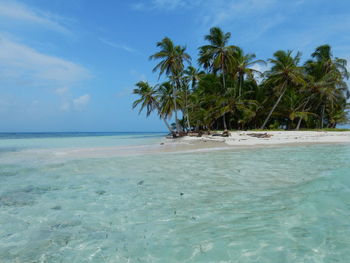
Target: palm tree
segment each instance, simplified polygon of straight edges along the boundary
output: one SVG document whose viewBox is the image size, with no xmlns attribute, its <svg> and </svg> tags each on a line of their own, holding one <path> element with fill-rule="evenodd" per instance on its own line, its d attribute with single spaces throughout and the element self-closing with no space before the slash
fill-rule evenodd
<svg viewBox="0 0 350 263">
<path fill-rule="evenodd" d="M 347 62 L 345 59 L 337 58 L 333 58 L 333 53 L 332 55 L 331 47 L 328 45 L 323 45 L 316 48 L 315 52 L 311 55 L 314 60 L 310 60 L 306 63 L 306 67 L 309 63 L 316 65 L 320 66 L 315 68 L 318 69 L 319 77 L 332 71 L 336 71 L 342 75 L 342 77 L 348 79 L 350 75 L 347 69 Z"/>
<path fill-rule="evenodd" d="M 316 48 L 315 52 L 311 55 L 313 59 L 306 62 L 305 65 L 305 70 L 313 80 L 317 83 L 322 84 L 317 86 L 315 90 L 319 95 L 320 102 L 321 106 L 320 121 L 320 127 L 323 128 L 325 119 L 326 110 L 328 106 L 330 107 L 329 112 L 333 112 L 334 104 L 338 102 L 338 105 L 343 98 L 348 96 L 348 90 L 346 82 L 344 82 L 344 78 L 348 79 L 350 75 L 347 69 L 347 60 L 338 58 L 333 58 L 333 54 L 329 45 L 323 45 Z"/>
<path fill-rule="evenodd" d="M 172 40 L 166 37 L 157 43 L 158 51 L 149 58 L 158 61 L 153 70 L 159 72 L 159 79 L 165 76 L 165 81 L 152 87 L 146 82 L 138 82 L 133 93 L 140 97 L 134 102 L 133 107 L 140 106 L 140 112 L 144 110 L 148 116 L 153 112 L 157 112 L 174 136 L 181 135 L 181 130 L 218 129 L 244 129 L 259 128 L 264 129 L 267 125 L 289 129 L 325 127 L 333 127 L 348 120 L 349 101 L 350 95 L 346 81 L 349 77 L 346 60 L 333 56 L 331 47 L 327 45 L 319 46 L 311 55 L 311 59 L 299 67 L 301 54 L 290 51 L 277 51 L 269 61 L 270 69 L 263 73 L 257 71 L 256 63 L 266 64 L 261 60 L 257 60 L 254 54 L 247 54 L 240 48 L 229 44 L 231 34 L 223 32 L 219 27 L 213 27 L 205 37 L 206 45 L 200 46 L 198 62 L 204 71 L 190 65 L 190 58 L 184 46 L 175 45 Z M 166 121 L 175 117 L 175 123 L 170 126 Z M 182 120 L 178 119 L 179 109 L 182 113 Z M 262 78 L 258 82 L 259 74 Z"/>
<path fill-rule="evenodd" d="M 344 98 L 344 92 L 346 92 L 345 88 L 346 84 L 347 83 L 343 82 L 343 88 L 334 88 L 334 87 L 330 85 L 330 86 L 323 87 L 319 89 L 319 92 L 321 96 L 322 105 L 321 120 L 321 129 L 324 128 L 324 123 L 326 110 L 328 109 L 329 112 L 333 112 L 337 105 L 338 106 L 344 104 L 345 106 L 346 102 L 346 99 L 350 98 L 348 96 Z M 329 117 L 328 115 L 328 125 L 329 123 L 330 115 Z"/>
<path fill-rule="evenodd" d="M 223 89 L 226 90 L 226 84 L 225 75 L 228 70 L 234 63 L 236 47 L 232 45 L 227 45 L 229 40 L 231 36 L 231 32 L 224 33 L 221 29 L 217 27 L 210 28 L 210 33 L 204 37 L 209 43 L 209 45 L 205 45 L 199 48 L 199 56 L 198 63 L 206 69 L 211 71 L 215 74 L 219 71 L 221 72 L 222 76 Z M 227 130 L 225 116 L 224 114 L 223 119 L 224 129 Z"/>
<path fill-rule="evenodd" d="M 133 94 L 138 95 L 139 97 L 133 104 L 133 109 L 140 105 L 139 114 L 145 109 L 146 109 L 146 116 L 148 117 L 155 109 L 157 110 L 159 115 L 162 119 L 167 127 L 170 133 L 173 133 L 173 131 L 169 125 L 164 115 L 161 110 L 157 96 L 157 91 L 146 82 L 142 81 L 136 83 L 137 88 L 133 89 Z"/>
<path fill-rule="evenodd" d="M 168 119 L 172 117 L 172 113 L 174 112 L 174 107 L 173 90 L 174 88 L 172 84 L 168 81 L 160 84 L 156 86 L 161 112 Z M 176 104 L 178 105 L 178 98 L 177 96 Z"/>
<path fill-rule="evenodd" d="M 186 47 L 182 46 L 174 45 L 173 41 L 170 38 L 166 37 L 161 41 L 156 44 L 160 49 L 160 51 L 150 56 L 150 59 L 157 60 L 161 61 L 154 67 L 153 71 L 159 71 L 159 77 L 164 74 L 168 76 L 171 76 L 174 81 L 176 86 L 173 90 L 174 109 L 175 115 L 176 128 L 178 133 L 180 132 L 180 127 L 178 118 L 177 113 L 177 105 L 176 100 L 177 94 L 177 90 L 179 90 L 181 85 L 180 78 L 184 68 L 184 62 L 190 63 L 191 58 L 189 54 L 186 53 Z"/>
<path fill-rule="evenodd" d="M 269 113 L 260 129 L 264 129 L 272 114 L 280 102 L 286 91 L 288 87 L 294 87 L 303 84 L 304 82 L 302 71 L 302 68 L 297 65 L 300 61 L 301 53 L 298 52 L 296 56 L 292 57 L 292 51 L 281 51 L 281 50 L 274 53 L 274 58 L 268 61 L 272 64 L 271 70 L 266 73 L 267 77 L 265 84 L 267 87 L 271 87 L 275 89 L 276 94 L 278 94 L 278 98 Z"/>
<path fill-rule="evenodd" d="M 189 113 L 189 106 L 190 94 L 194 92 L 196 88 L 198 83 L 204 75 L 204 72 L 200 71 L 194 67 L 190 65 L 189 65 L 184 72 L 182 89 L 184 97 L 184 104 L 186 113 L 187 125 L 190 130 L 191 128 Z M 190 87 L 189 83 L 190 84 L 192 85 Z"/>
<path fill-rule="evenodd" d="M 202 78 L 204 76 L 204 72 L 202 71 L 200 71 L 196 68 L 190 65 L 191 66 L 188 66 L 184 72 L 185 76 L 186 77 L 184 77 L 186 81 L 191 83 L 191 88 L 193 92 L 196 88 L 198 83 Z"/>
<path fill-rule="evenodd" d="M 254 79 L 255 75 L 261 75 L 262 73 L 254 68 L 254 65 L 259 64 L 267 65 L 266 64 L 266 62 L 262 60 L 255 60 L 256 57 L 255 54 L 244 54 L 244 52 L 241 48 L 237 47 L 236 49 L 235 56 L 235 67 L 233 68 L 234 72 L 235 70 L 234 75 L 237 75 L 238 80 L 239 92 L 239 98 L 243 97 L 242 96 L 242 88 L 244 81 L 245 76 L 246 74 L 249 78 Z"/>
</svg>

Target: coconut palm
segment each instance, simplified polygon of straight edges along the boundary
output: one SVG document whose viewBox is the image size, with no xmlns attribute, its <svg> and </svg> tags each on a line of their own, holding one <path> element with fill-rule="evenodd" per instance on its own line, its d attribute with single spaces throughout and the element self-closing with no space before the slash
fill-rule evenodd
<svg viewBox="0 0 350 263">
<path fill-rule="evenodd" d="M 274 89 L 274 92 L 278 97 L 277 101 L 275 102 L 273 106 L 260 129 L 264 129 L 271 116 L 280 102 L 284 95 L 288 87 L 293 88 L 304 83 L 302 68 L 297 65 L 300 61 L 301 53 L 297 52 L 296 56 L 292 56 L 292 51 L 283 51 L 281 50 L 274 53 L 274 58 L 268 60 L 272 65 L 271 70 L 266 73 L 267 79 L 264 86 Z"/>
<path fill-rule="evenodd" d="M 168 76 L 171 76 L 173 80 L 176 87 L 173 91 L 174 109 L 176 126 L 177 132 L 180 132 L 180 127 L 178 118 L 177 113 L 177 104 L 176 102 L 177 92 L 180 88 L 181 85 L 180 80 L 184 67 L 184 62 L 190 63 L 191 58 L 189 54 L 186 53 L 186 47 L 182 46 L 174 45 L 173 41 L 170 38 L 166 37 L 161 41 L 156 44 L 160 49 L 160 51 L 150 56 L 150 59 L 155 60 L 160 60 L 160 62 L 155 66 L 153 70 L 154 72 L 159 71 L 159 77 L 164 74 Z"/>
<path fill-rule="evenodd" d="M 231 36 L 231 32 L 224 33 L 221 29 L 217 27 L 212 27 L 209 34 L 205 36 L 205 40 L 209 42 L 209 45 L 205 45 L 199 48 L 199 56 L 198 63 L 206 69 L 209 70 L 215 74 L 220 71 L 222 75 L 223 90 L 226 91 L 226 73 L 230 67 L 234 64 L 236 46 L 231 45 L 227 45 L 229 40 Z M 227 129 L 225 116 L 224 114 L 223 119 L 224 129 Z"/>
<path fill-rule="evenodd" d="M 327 45 L 319 46 L 311 55 L 311 59 L 299 67 L 301 54 L 290 51 L 277 51 L 269 61 L 270 69 L 262 74 L 257 71 L 256 65 L 266 63 L 261 60 L 256 59 L 254 54 L 245 54 L 241 48 L 229 44 L 231 34 L 223 32 L 219 27 L 213 27 L 205 38 L 207 44 L 199 48 L 199 68 L 189 65 L 190 57 L 186 52 L 186 47 L 175 45 L 168 37 L 157 43 L 159 51 L 149 58 L 158 62 L 153 70 L 159 72 L 159 77 L 166 77 L 165 81 L 152 87 L 141 82 L 133 93 L 141 96 L 134 103 L 134 107 L 141 106 L 140 111 L 146 110 L 147 116 L 155 111 L 166 121 L 174 116 L 176 122 L 172 125 L 175 137 L 183 130 L 218 129 L 249 129 L 264 128 L 268 125 L 272 128 L 301 129 L 299 128 L 333 127 L 348 120 L 349 101 L 350 95 L 346 81 L 349 77 L 346 60 L 333 56 L 331 47 Z M 178 111 L 182 111 L 182 120 L 178 119 Z"/>
<path fill-rule="evenodd" d="M 198 83 L 204 75 L 204 72 L 190 65 L 191 66 L 188 66 L 184 72 L 185 75 L 184 78 L 187 82 L 191 83 L 191 89 L 194 90 L 196 89 Z"/>
<path fill-rule="evenodd" d="M 306 67 L 311 64 L 312 67 L 313 65 L 314 70 L 314 74 L 312 75 L 317 75 L 320 77 L 324 76 L 323 75 L 333 71 L 337 71 L 338 73 L 342 75 L 342 77 L 348 79 L 350 75 L 347 69 L 347 62 L 345 59 L 337 58 L 333 58 L 333 56 L 331 48 L 329 45 L 323 45 L 316 48 L 315 52 L 313 52 L 311 56 L 314 60 L 310 60 L 306 63 Z M 318 67 L 314 67 L 317 66 L 318 64 Z"/>
<path fill-rule="evenodd" d="M 313 59 L 310 60 L 305 63 L 305 69 L 311 79 L 315 82 L 323 85 L 318 85 L 315 90 L 318 95 L 321 107 L 320 120 L 320 127 L 323 128 L 326 116 L 326 111 L 328 107 L 328 112 L 333 112 L 335 103 L 339 103 L 349 96 L 346 82 L 343 80 L 349 78 L 349 73 L 347 70 L 347 61 L 339 58 L 334 58 L 331 49 L 330 45 L 323 45 L 316 48 L 315 52 L 311 55 Z"/>
<path fill-rule="evenodd" d="M 188 128 L 191 129 L 190 119 L 189 114 L 189 106 L 190 108 L 189 102 L 191 93 L 192 91 L 193 93 L 196 88 L 198 83 L 204 75 L 204 72 L 190 65 L 184 71 L 184 75 L 182 79 L 182 92 L 184 104 L 185 112 L 187 123 Z"/>
<path fill-rule="evenodd" d="M 236 46 L 231 45 L 227 45 L 229 40 L 231 36 L 231 32 L 224 33 L 221 29 L 217 27 L 210 28 L 210 33 L 204 37 L 206 41 L 208 41 L 210 45 L 204 45 L 199 48 L 199 56 L 198 63 L 205 69 L 215 73 L 219 71 L 223 74 L 223 78 L 225 78 L 225 73 L 229 67 L 233 62 L 235 58 L 234 56 L 236 50 Z"/>
<path fill-rule="evenodd" d="M 256 57 L 255 54 L 244 54 L 244 52 L 241 48 L 237 47 L 235 53 L 235 66 L 233 67 L 234 75 L 236 75 L 238 79 L 238 83 L 239 91 L 238 95 L 240 99 L 242 96 L 242 88 L 244 81 L 246 75 L 252 79 L 254 79 L 255 75 L 261 76 L 262 74 L 263 73 L 254 68 L 255 64 L 266 65 L 266 62 L 263 60 L 255 60 Z"/>
<path fill-rule="evenodd" d="M 133 90 L 133 94 L 137 95 L 140 97 L 138 99 L 134 101 L 132 106 L 134 110 L 138 105 L 140 105 L 139 114 L 145 109 L 146 109 L 146 114 L 147 118 L 156 108 L 158 114 L 164 122 L 168 129 L 170 133 L 173 133 L 173 131 L 169 125 L 164 114 L 162 113 L 158 99 L 157 92 L 157 91 L 146 82 L 142 81 L 139 82 L 135 84 L 138 87 Z"/>
</svg>

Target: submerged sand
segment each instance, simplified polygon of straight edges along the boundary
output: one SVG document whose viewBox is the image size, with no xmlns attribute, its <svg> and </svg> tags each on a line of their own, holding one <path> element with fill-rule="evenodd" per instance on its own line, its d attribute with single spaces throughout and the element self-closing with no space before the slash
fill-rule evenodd
<svg viewBox="0 0 350 263">
<path fill-rule="evenodd" d="M 342 132 L 295 131 L 280 131 L 260 132 L 243 131 L 239 132 L 231 132 L 229 137 L 224 137 L 209 135 L 204 135 L 201 137 L 193 137 L 187 136 L 175 139 L 168 139 L 162 138 L 158 143 L 146 145 L 128 146 L 95 147 L 77 148 L 64 148 L 42 149 L 36 149 L 24 150 L 10 154 L 1 161 L 17 160 L 21 158 L 25 161 L 30 160 L 34 162 L 39 160 L 41 161 L 45 160 L 51 162 L 55 162 L 70 159 L 93 158 L 100 158 L 122 156 L 127 156 L 149 154 L 184 153 L 195 152 L 202 152 L 224 150 L 239 150 L 243 148 L 274 147 L 281 145 L 301 145 L 322 143 L 326 144 L 341 143 L 350 143 L 350 131 Z"/>
</svg>

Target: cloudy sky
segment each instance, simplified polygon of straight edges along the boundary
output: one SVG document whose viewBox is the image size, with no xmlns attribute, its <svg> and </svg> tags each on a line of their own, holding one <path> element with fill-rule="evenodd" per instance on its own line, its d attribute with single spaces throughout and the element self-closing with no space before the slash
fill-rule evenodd
<svg viewBox="0 0 350 263">
<path fill-rule="evenodd" d="M 203 35 L 207 33 L 212 26 L 219 26 L 232 33 L 231 43 L 242 47 L 248 52 L 255 53 L 260 59 L 267 59 L 278 49 L 301 50 L 305 60 L 315 47 L 327 43 L 333 46 L 335 56 L 350 59 L 350 1 L 341 0 L 159 0 L 101 1 L 85 0 L 0 0 L 0 132 L 51 131 L 165 131 L 162 122 L 156 117 L 146 118 L 130 108 L 134 98 L 131 94 L 134 83 L 140 80 L 147 80 L 154 84 L 158 79 L 152 72 L 154 62 L 148 60 L 149 55 L 156 51 L 155 43 L 165 36 L 172 38 L 178 44 L 186 45 L 195 65 L 197 54 L 197 47 L 203 44 Z"/>
</svg>

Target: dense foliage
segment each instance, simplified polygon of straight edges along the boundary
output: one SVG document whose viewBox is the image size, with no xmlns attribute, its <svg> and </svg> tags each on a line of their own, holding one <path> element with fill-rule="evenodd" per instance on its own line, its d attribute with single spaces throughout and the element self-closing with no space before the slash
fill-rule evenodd
<svg viewBox="0 0 350 263">
<path fill-rule="evenodd" d="M 151 87 L 147 82 L 138 82 L 133 92 L 140 97 L 133 103 L 134 108 L 140 105 L 140 112 L 146 108 L 147 116 L 154 111 L 161 117 L 171 132 L 179 131 L 200 130 L 276 128 L 290 129 L 311 128 L 334 128 L 338 124 L 348 122 L 347 112 L 349 105 L 347 101 L 350 96 L 346 81 L 349 77 L 346 60 L 333 57 L 330 45 L 323 45 L 317 48 L 311 55 L 311 59 L 301 65 L 301 53 L 280 50 L 274 53 L 272 58 L 267 61 L 257 60 L 254 54 L 245 54 L 241 48 L 228 44 L 231 34 L 223 32 L 220 28 L 214 27 L 205 38 L 207 44 L 199 48 L 198 68 L 191 66 L 191 59 L 184 46 L 175 45 L 168 37 L 157 43 L 159 51 L 149 58 L 158 62 L 153 71 L 167 77 L 167 81 Z M 175 124 L 169 125 L 167 121 L 175 114 Z M 262 66 L 270 68 L 264 72 L 258 71 Z M 178 110 L 182 113 L 182 119 L 178 119 Z"/>
</svg>

